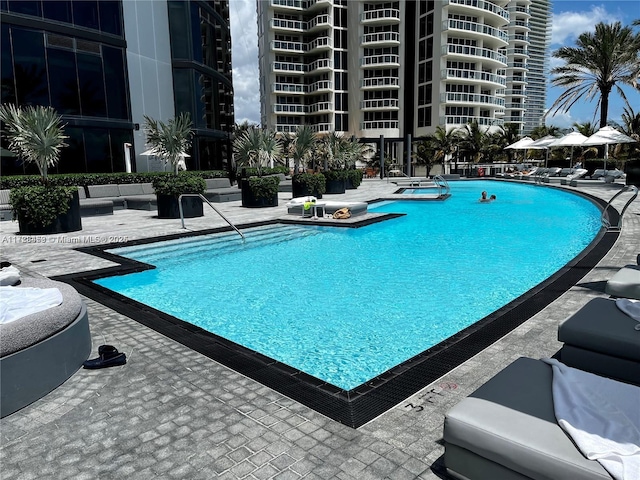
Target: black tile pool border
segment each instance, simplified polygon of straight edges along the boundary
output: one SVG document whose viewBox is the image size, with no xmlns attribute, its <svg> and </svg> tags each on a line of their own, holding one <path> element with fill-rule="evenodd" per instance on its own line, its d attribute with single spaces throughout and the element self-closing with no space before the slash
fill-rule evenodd
<svg viewBox="0 0 640 480">
<path fill-rule="evenodd" d="M 71 284 L 82 294 L 198 352 L 299 402 L 336 421 L 354 428 L 360 427 L 433 382 L 489 346 L 539 312 L 573 286 L 599 262 L 614 244 L 620 231 L 603 229 L 585 250 L 551 277 L 508 304 L 449 338 L 352 390 L 344 390 L 245 347 L 93 283 L 95 279 L 147 270 L 153 266 L 106 252 L 114 248 L 231 231 L 226 227 L 128 242 L 75 249 L 115 262 L 117 266 L 96 270 L 59 276 L 52 278 Z M 389 214 L 352 223 L 322 223 L 322 226 L 335 226 L 357 228 L 403 215 Z M 242 229 L 267 225 L 299 223 L 294 221 L 271 220 L 237 226 Z M 571 192 L 592 200 L 603 209 L 607 202 L 580 192 Z M 612 224 L 617 224 L 618 212 L 610 206 L 607 213 Z M 298 222 L 305 226 L 309 222 Z"/>
</svg>

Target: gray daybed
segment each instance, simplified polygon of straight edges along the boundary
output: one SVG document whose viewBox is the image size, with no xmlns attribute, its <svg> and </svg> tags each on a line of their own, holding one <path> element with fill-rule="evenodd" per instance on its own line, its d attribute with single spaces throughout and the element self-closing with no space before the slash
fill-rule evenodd
<svg viewBox="0 0 640 480">
<path fill-rule="evenodd" d="M 11 288 L 33 287 L 38 288 L 58 288 L 64 300 L 61 305 L 17 319 L 9 323 L 0 325 L 0 417 L 4 417 L 43 397 L 60 385 L 80 368 L 91 352 L 91 339 L 86 307 L 77 291 L 71 285 L 42 278 L 23 277 L 20 285 Z"/>
<path fill-rule="evenodd" d="M 605 292 L 610 295 L 615 297 L 636 299 L 640 300 L 640 265 L 627 265 L 614 274 L 607 282 L 605 288 Z"/>
<path fill-rule="evenodd" d="M 242 199 L 242 191 L 236 187 L 232 187 L 229 178 L 215 178 L 213 179 L 205 179 L 206 187 L 204 195 L 210 202 L 221 203 L 221 202 L 238 201 Z"/>
<path fill-rule="evenodd" d="M 456 405 L 446 414 L 444 428 L 445 455 L 444 460 L 448 473 L 457 479 L 516 480 L 611 480 L 611 477 L 599 463 L 585 458 L 567 435 L 556 422 L 552 392 L 553 367 L 541 361 L 523 357 L 512 363 L 469 396 Z"/>
</svg>

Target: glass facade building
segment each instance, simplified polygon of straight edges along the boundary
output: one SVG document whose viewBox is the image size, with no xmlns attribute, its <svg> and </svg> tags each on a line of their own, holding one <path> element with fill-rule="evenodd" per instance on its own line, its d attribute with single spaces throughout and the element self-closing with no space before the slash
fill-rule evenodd
<svg viewBox="0 0 640 480">
<path fill-rule="evenodd" d="M 144 136 L 140 129 L 145 115 L 164 121 L 183 111 L 190 112 L 194 125 L 194 144 L 187 164 L 189 169 L 229 169 L 231 160 L 230 138 L 233 127 L 233 90 L 231 78 L 231 44 L 227 1 L 123 1 L 105 0 L 29 1 L 1 0 L 0 5 L 1 35 L 1 102 L 7 104 L 52 106 L 63 118 L 68 146 L 62 150 L 61 159 L 54 173 L 100 173 L 125 171 L 125 144 L 133 145 L 134 169 L 141 171 L 160 169 L 138 154 L 145 150 Z M 25 166 L 15 157 L 2 155 L 2 174 L 38 173 L 34 166 Z M 150 36 L 143 30 L 153 28 L 154 35 Z M 138 20 L 146 15 L 144 23 Z"/>
</svg>

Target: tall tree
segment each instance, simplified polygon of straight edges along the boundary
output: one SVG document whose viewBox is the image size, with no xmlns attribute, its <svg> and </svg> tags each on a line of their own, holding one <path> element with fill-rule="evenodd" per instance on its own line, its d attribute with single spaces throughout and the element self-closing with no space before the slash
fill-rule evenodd
<svg viewBox="0 0 640 480">
<path fill-rule="evenodd" d="M 598 23 L 595 27 L 595 31 L 581 34 L 576 41 L 576 47 L 563 47 L 553 53 L 554 57 L 564 60 L 564 64 L 552 69 L 552 85 L 563 88 L 563 92 L 554 103 L 548 113 L 566 112 L 578 101 L 585 97 L 589 100 L 597 98 L 597 104 L 600 110 L 600 128 L 607 124 L 609 105 L 609 96 L 614 88 L 629 106 L 629 102 L 621 85 L 627 85 L 640 90 L 638 82 L 640 46 L 640 34 L 634 33 L 631 27 L 623 27 L 620 22 L 611 24 Z"/>
<path fill-rule="evenodd" d="M 317 137 L 311 126 L 305 124 L 297 129 L 295 136 L 289 145 L 288 152 L 290 157 L 294 159 L 294 173 L 297 173 L 300 163 L 305 168 L 315 149 L 317 144 Z"/>
</svg>

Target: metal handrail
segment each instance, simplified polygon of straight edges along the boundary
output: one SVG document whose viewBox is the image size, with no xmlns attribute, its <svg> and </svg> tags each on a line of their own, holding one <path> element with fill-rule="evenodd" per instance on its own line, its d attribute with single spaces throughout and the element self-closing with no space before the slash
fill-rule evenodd
<svg viewBox="0 0 640 480">
<path fill-rule="evenodd" d="M 450 191 L 450 187 L 448 183 L 444 177 L 440 175 L 435 175 L 433 178 L 434 183 L 436 184 L 438 188 L 439 196 L 443 196 L 442 192 L 444 188 L 444 194 L 448 194 Z"/>
<path fill-rule="evenodd" d="M 201 198 L 205 202 L 224 220 L 240 235 L 243 241 L 245 241 L 245 237 L 243 233 L 229 220 L 214 206 L 201 194 L 181 194 L 178 198 L 180 216 L 182 224 L 182 228 L 186 229 L 184 221 L 183 209 L 182 202 L 182 198 L 188 196 Z"/>
<path fill-rule="evenodd" d="M 601 216 L 601 222 L 604 227 L 608 229 L 614 228 L 616 229 L 620 229 L 622 225 L 622 221 L 624 214 L 626 210 L 629 206 L 638 196 L 638 189 L 634 184 L 625 186 L 611 198 L 605 207 Z M 606 213 L 608 209 L 611 204 L 618 196 L 625 192 L 633 192 L 633 195 L 627 202 L 624 206 L 619 215 L 618 221 L 618 225 L 613 228 L 607 217 Z"/>
</svg>

